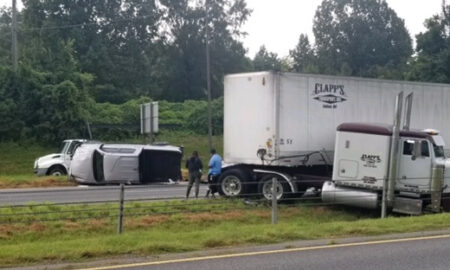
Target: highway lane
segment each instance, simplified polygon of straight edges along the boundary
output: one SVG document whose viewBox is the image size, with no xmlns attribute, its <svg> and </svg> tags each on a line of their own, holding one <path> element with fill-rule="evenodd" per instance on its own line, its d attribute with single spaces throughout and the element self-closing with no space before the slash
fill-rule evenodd
<svg viewBox="0 0 450 270">
<path fill-rule="evenodd" d="M 355 269 L 395 269 L 404 270 L 427 269 L 450 269 L 450 234 L 443 237 L 442 236 L 422 237 L 408 240 L 400 239 L 322 246 L 254 252 L 249 252 L 241 254 L 223 255 L 195 258 L 180 259 L 163 262 L 152 262 L 127 265 L 95 268 L 90 269 L 124 269 L 128 270 L 155 269 L 161 270 L 168 269 L 192 270 L 203 269 L 239 269 L 258 270 L 279 269 L 284 270 L 313 269 L 317 270 L 326 269 L 342 270 Z"/>
<path fill-rule="evenodd" d="M 4 190 L 0 190 L 0 205 L 19 205 L 31 203 L 41 203 L 45 202 L 56 203 L 77 203 L 103 201 L 117 201 L 119 198 L 119 185 L 115 186 L 85 186 L 71 187 L 49 188 L 12 189 Z M 185 182 L 178 184 L 172 184 L 134 185 L 129 185 L 125 186 L 125 200 L 180 198 L 184 198 L 187 186 Z M 206 196 L 207 185 L 200 185 L 200 196 Z M 191 196 L 194 193 L 192 189 Z"/>
</svg>

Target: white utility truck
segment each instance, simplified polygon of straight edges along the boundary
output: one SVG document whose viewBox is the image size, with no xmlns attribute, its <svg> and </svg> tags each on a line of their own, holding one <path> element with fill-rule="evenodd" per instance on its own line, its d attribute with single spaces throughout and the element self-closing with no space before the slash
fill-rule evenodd
<svg viewBox="0 0 450 270">
<path fill-rule="evenodd" d="M 361 184 L 354 180 L 359 179 L 363 183 L 375 181 L 377 187 L 370 186 L 378 197 L 380 183 L 388 177 L 384 174 L 374 175 L 366 175 L 359 169 L 362 164 L 379 164 L 377 158 L 383 154 L 361 153 L 360 159 L 349 159 L 346 164 L 347 159 L 338 157 L 338 161 L 347 166 L 356 166 L 339 173 L 340 166 L 333 166 L 336 160 L 335 149 L 337 128 L 338 140 L 341 133 L 370 136 L 370 133 L 353 130 L 343 123 L 360 123 L 359 127 L 373 123 L 392 123 L 396 95 L 402 91 L 414 94 L 410 126 L 422 131 L 409 131 L 401 136 L 402 140 L 415 144 L 418 139 L 428 146 L 429 176 L 433 175 L 431 168 L 434 161 L 444 163 L 445 153 L 450 153 L 450 148 L 445 148 L 444 141 L 450 141 L 450 122 L 447 117 L 450 113 L 450 85 L 442 84 L 396 81 L 304 74 L 264 72 L 227 75 L 224 82 L 224 166 L 218 181 L 219 192 L 227 196 L 235 196 L 258 193 L 270 200 L 272 192 L 272 178 L 277 178 L 276 198 L 281 199 L 293 194 L 303 194 L 308 188 L 315 188 L 319 191 L 326 180 L 343 180 L 334 176 L 343 177 L 349 181 L 327 182 L 324 188 L 343 186 L 356 187 Z M 402 178 L 406 177 L 404 183 L 406 187 L 417 191 L 418 184 L 410 180 L 426 177 L 417 170 L 406 170 Z M 425 162 L 426 156 L 416 154 L 414 160 L 400 160 L 400 173 L 403 163 Z M 381 125 L 384 135 L 372 134 L 389 140 L 389 127 Z M 362 137 L 357 139 L 359 144 L 377 144 Z M 348 180 L 344 174 L 351 173 L 352 168 L 357 171 L 357 176 L 351 175 L 353 180 Z M 441 136 L 436 136 L 437 130 L 441 131 Z M 414 132 L 414 136 L 402 136 Z M 414 168 L 418 167 L 414 164 L 409 164 Z"/>
<path fill-rule="evenodd" d="M 88 141 L 84 139 L 69 139 L 63 141 L 60 148 L 59 152 L 40 157 L 35 160 L 34 165 L 34 171 L 37 176 L 48 175 L 53 175 L 58 176 L 67 174 L 70 166 L 72 156 L 77 148 L 82 144 Z"/>
</svg>

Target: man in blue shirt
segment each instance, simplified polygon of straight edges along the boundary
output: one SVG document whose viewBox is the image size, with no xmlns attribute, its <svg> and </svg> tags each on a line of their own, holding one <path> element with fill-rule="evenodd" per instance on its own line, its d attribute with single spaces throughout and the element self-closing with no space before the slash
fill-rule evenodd
<svg viewBox="0 0 450 270">
<path fill-rule="evenodd" d="M 211 149 L 211 158 L 209 162 L 209 167 L 208 178 L 209 188 L 206 194 L 206 197 L 209 197 L 209 193 L 211 193 L 212 197 L 214 197 L 214 193 L 218 192 L 218 183 L 217 179 L 221 172 L 222 162 L 222 158 L 217 154 L 215 149 Z"/>
</svg>

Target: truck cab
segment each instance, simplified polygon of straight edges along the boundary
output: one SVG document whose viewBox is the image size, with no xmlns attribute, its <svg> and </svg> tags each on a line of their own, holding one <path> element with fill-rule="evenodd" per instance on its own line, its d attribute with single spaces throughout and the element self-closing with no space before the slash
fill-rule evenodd
<svg viewBox="0 0 450 270">
<path fill-rule="evenodd" d="M 357 123 L 342 123 L 337 129 L 332 181 L 324 184 L 322 190 L 322 199 L 326 202 L 338 202 L 343 204 L 371 208 L 376 208 L 380 206 L 384 187 L 387 183 L 390 166 L 396 166 L 396 176 L 394 180 L 394 198 L 391 206 L 394 212 L 413 214 L 418 214 L 426 210 L 437 212 L 443 208 L 448 211 L 449 206 L 446 199 L 450 193 L 450 162 L 445 158 L 444 149 L 445 143 L 437 130 L 428 129 L 424 130 L 401 130 L 399 139 L 398 150 L 392 161 L 390 160 L 392 133 L 392 125 Z"/>
<path fill-rule="evenodd" d="M 68 171 L 71 162 L 71 158 L 76 150 L 79 146 L 88 141 L 84 139 L 69 139 L 62 142 L 58 152 L 37 158 L 34 163 L 34 172 L 37 176 L 48 175 L 52 175 L 57 176 L 62 175 L 66 175 Z"/>
</svg>

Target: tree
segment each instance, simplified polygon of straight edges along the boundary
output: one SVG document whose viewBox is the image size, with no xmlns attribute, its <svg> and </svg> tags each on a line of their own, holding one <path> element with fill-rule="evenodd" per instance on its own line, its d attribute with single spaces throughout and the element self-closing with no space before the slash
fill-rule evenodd
<svg viewBox="0 0 450 270">
<path fill-rule="evenodd" d="M 310 44 L 308 36 L 305 34 L 300 34 L 299 41 L 294 50 L 290 50 L 289 54 L 293 61 L 293 70 L 297 72 L 304 72 L 315 73 L 317 69 L 316 64 L 317 61 L 314 52 L 314 50 Z"/>
<path fill-rule="evenodd" d="M 208 30 L 210 34 L 209 41 L 210 46 L 212 97 L 218 97 L 222 95 L 223 83 L 223 76 L 228 73 L 242 72 L 250 69 L 249 61 L 245 58 L 245 50 L 242 43 L 237 39 L 246 34 L 239 30 L 242 25 L 247 19 L 251 11 L 247 8 L 244 0 L 207 0 L 208 13 L 203 2 L 196 2 L 187 0 L 179 1 L 164 0 L 160 3 L 167 8 L 166 22 L 169 31 L 165 50 L 167 58 L 161 63 L 167 71 L 162 88 L 166 90 L 162 97 L 174 101 L 181 101 L 187 99 L 198 99 L 206 97 L 206 56 L 205 52 L 206 42 L 205 38 L 206 16 L 208 16 Z"/>
<path fill-rule="evenodd" d="M 253 59 L 253 69 L 256 71 L 264 71 L 266 70 L 281 71 L 282 67 L 282 64 L 280 59 L 279 59 L 277 54 L 272 52 L 268 52 L 265 46 L 263 45 L 255 55 Z"/>
<path fill-rule="evenodd" d="M 426 20 L 425 24 L 427 31 L 416 36 L 417 44 L 416 49 L 417 55 L 413 60 L 410 66 L 410 70 L 408 74 L 408 79 L 415 80 L 436 82 L 445 83 L 450 83 L 450 5 L 447 5 L 444 0 L 442 3 L 442 13 Z"/>
<path fill-rule="evenodd" d="M 27 35 L 23 42 L 27 43 L 41 43 L 43 47 L 54 51 L 57 39 L 66 42 L 72 40 L 76 58 L 83 72 L 95 74 L 96 91 L 92 93 L 100 101 L 122 102 L 131 97 L 143 94 L 152 95 L 159 90 L 151 75 L 156 57 L 155 42 L 159 35 L 159 25 L 161 18 L 161 13 L 154 0 L 90 0 L 68 1 L 64 0 L 44 1 L 24 0 L 24 30 Z"/>
<path fill-rule="evenodd" d="M 385 0 L 324 0 L 317 10 L 315 15 L 313 29 L 320 72 L 332 74 L 338 74 L 377 77 L 376 68 L 390 66 L 395 69 L 404 66 L 412 53 L 411 39 L 403 21 L 388 5 Z"/>
</svg>

